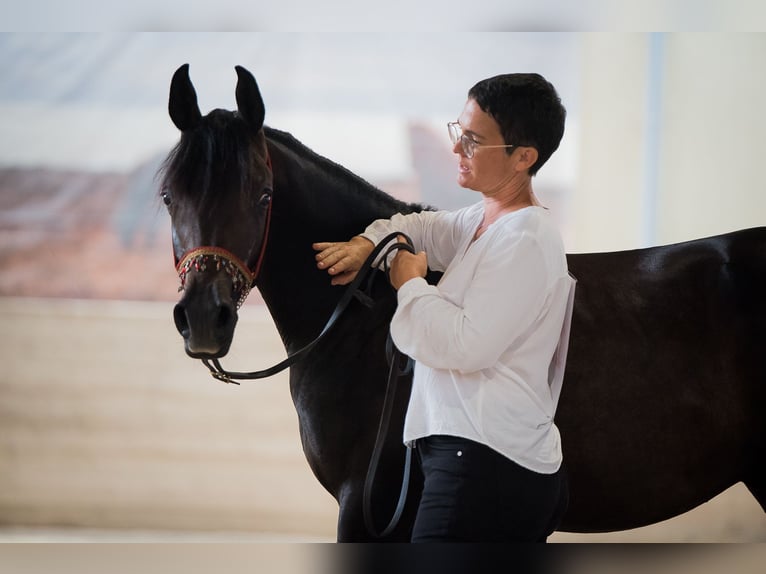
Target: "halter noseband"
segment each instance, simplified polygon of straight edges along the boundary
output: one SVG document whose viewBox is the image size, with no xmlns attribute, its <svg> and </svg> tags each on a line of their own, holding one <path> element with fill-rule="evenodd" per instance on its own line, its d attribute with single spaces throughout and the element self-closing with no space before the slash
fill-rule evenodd
<svg viewBox="0 0 766 574">
<path fill-rule="evenodd" d="M 203 272 L 212 267 L 217 271 L 223 269 L 232 281 L 234 293 L 239 293 L 236 304 L 237 310 L 243 304 L 251 289 L 256 277 L 256 273 L 250 271 L 243 261 L 234 254 L 223 248 L 211 246 L 203 246 L 189 251 L 183 256 L 176 267 L 181 283 L 179 291 L 184 290 L 187 276 L 192 269 L 198 272 Z"/>
<path fill-rule="evenodd" d="M 239 309 L 246 299 L 255 283 L 262 265 L 268 240 L 273 200 L 273 190 L 269 190 L 269 203 L 266 218 L 266 222 L 259 255 L 254 267 L 250 268 L 245 262 L 232 252 L 224 248 L 216 246 L 204 246 L 191 249 L 182 256 L 175 267 L 181 282 L 178 291 L 184 290 L 188 274 L 193 270 L 203 272 L 210 268 L 220 272 L 221 268 L 231 278 L 236 299 L 236 308 Z M 270 156 L 267 151 L 266 160 L 267 169 L 272 172 L 272 166 Z"/>
</svg>

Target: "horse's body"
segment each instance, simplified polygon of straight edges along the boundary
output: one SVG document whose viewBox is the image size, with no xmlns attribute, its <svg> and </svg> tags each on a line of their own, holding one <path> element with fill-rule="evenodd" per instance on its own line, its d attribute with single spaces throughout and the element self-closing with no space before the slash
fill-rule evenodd
<svg viewBox="0 0 766 574">
<path fill-rule="evenodd" d="M 570 505 L 560 530 L 583 532 L 621 530 L 649 524 L 683 513 L 742 480 L 764 507 L 766 503 L 766 475 L 763 413 L 766 402 L 766 365 L 760 358 L 766 346 L 766 227 L 669 246 L 618 253 L 568 255 L 570 271 L 578 279 L 568 363 L 556 421 L 561 431 L 565 462 L 570 484 Z M 252 266 L 262 244 L 263 229 L 242 229 L 239 212 L 217 213 L 233 194 L 253 194 L 236 183 L 272 180 L 273 202 L 267 246 L 256 282 L 290 354 L 318 335 L 343 291 L 330 285 L 327 275 L 316 268 L 312 242 L 347 240 L 375 219 L 422 208 L 397 201 L 337 165 L 314 154 L 284 132 L 263 128 L 263 105 L 252 75 L 238 67 L 238 114 L 217 110 L 202 119 L 185 66 L 174 75 L 170 104 L 171 115 L 184 136 L 166 163 L 165 185 L 172 195 L 175 254 L 203 245 L 221 245 Z M 384 398 L 387 369 L 384 346 L 389 322 L 396 305 L 395 293 L 381 277 L 374 283 L 374 308 L 352 304 L 330 333 L 305 359 L 290 368 L 290 390 L 297 411 L 304 453 L 315 476 L 339 503 L 338 540 L 369 539 L 362 520 L 362 490 Z M 232 290 L 222 273 L 191 273 L 175 315 L 191 357 L 223 356 L 228 349 L 236 320 Z M 400 388 L 375 487 L 372 507 L 380 528 L 395 506 L 404 458 L 401 430 L 409 392 L 409 379 Z M 244 120 L 250 126 L 249 149 L 239 151 L 240 162 L 219 161 L 215 151 L 206 155 L 206 165 L 187 151 L 194 148 L 231 148 L 204 139 L 226 137 L 228 123 L 240 130 Z M 415 470 L 405 515 L 389 540 L 408 540 L 420 489 L 420 477 Z M 265 175 L 223 177 L 233 169 L 264 171 L 266 152 L 272 169 Z M 239 239 L 237 231 L 257 238 Z M 250 219 L 262 226 L 262 214 Z M 207 129 L 212 121 L 222 129 Z"/>
</svg>

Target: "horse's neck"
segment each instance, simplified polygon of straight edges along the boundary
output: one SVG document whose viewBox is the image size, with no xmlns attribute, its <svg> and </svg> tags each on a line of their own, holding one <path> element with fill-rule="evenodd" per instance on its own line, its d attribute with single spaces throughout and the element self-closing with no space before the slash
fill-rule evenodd
<svg viewBox="0 0 766 574">
<path fill-rule="evenodd" d="M 306 160 L 281 144 L 270 142 L 269 146 L 274 168 L 274 187 L 273 212 L 266 253 L 258 286 L 288 350 L 293 351 L 307 343 L 320 332 L 338 300 L 342 296 L 344 288 L 330 285 L 330 279 L 325 271 L 320 271 L 316 266 L 312 244 L 321 241 L 343 241 L 361 232 L 374 219 L 389 216 L 403 206 L 393 201 L 382 201 L 373 188 L 366 189 L 361 181 L 344 182 L 326 173 L 326 169 L 313 163 L 307 164 Z"/>
</svg>

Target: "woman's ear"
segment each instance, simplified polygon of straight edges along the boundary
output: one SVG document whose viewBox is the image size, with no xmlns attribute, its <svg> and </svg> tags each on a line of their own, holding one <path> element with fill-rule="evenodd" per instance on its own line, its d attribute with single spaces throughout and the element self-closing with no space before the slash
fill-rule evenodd
<svg viewBox="0 0 766 574">
<path fill-rule="evenodd" d="M 523 146 L 519 146 L 517 153 L 518 160 L 515 166 L 517 171 L 526 171 L 536 163 L 539 155 L 537 149 L 533 147 Z"/>
</svg>

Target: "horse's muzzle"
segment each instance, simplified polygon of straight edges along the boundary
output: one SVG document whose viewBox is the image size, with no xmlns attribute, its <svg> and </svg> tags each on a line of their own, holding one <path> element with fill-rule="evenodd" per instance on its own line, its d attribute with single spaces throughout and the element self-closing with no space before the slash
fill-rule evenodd
<svg viewBox="0 0 766 574">
<path fill-rule="evenodd" d="M 213 282 L 207 285 L 194 284 L 174 308 L 173 316 L 176 327 L 184 339 L 186 353 L 193 358 L 221 358 L 228 353 L 233 337 L 238 316 L 236 306 L 229 291 L 218 282 Z"/>
</svg>

